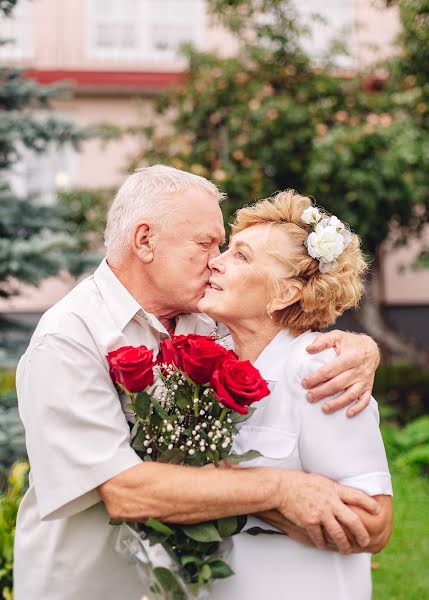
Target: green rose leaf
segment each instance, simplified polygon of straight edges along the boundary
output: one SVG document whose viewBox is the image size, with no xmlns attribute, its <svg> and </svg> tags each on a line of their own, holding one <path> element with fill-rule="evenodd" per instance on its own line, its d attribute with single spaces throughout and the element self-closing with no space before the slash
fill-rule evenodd
<svg viewBox="0 0 429 600">
<path fill-rule="evenodd" d="M 217 520 L 217 524 L 220 536 L 223 538 L 229 537 L 233 535 L 237 532 L 238 524 L 238 519 L 234 515 L 230 517 L 223 518 Z"/>
<path fill-rule="evenodd" d="M 163 523 L 154 518 L 149 518 L 144 521 L 145 525 L 150 528 L 157 532 L 165 534 L 169 536 L 174 534 L 174 530 L 169 527 Z"/>
<path fill-rule="evenodd" d="M 252 527 L 244 532 L 248 534 L 254 536 L 262 534 L 277 535 L 286 535 L 281 532 L 276 530 L 264 529 L 260 527 Z"/>
<path fill-rule="evenodd" d="M 180 561 L 181 561 L 182 566 L 185 566 L 189 564 L 194 564 L 198 567 L 202 566 L 204 561 L 200 558 L 196 556 L 192 555 L 186 555 L 181 557 Z"/>
<path fill-rule="evenodd" d="M 183 531 L 187 537 L 195 541 L 200 542 L 218 542 L 223 541 L 219 533 L 214 524 L 210 523 L 201 523 L 199 524 L 183 526 Z"/>
<path fill-rule="evenodd" d="M 212 579 L 219 579 L 226 578 L 230 576 L 234 575 L 234 571 L 230 568 L 228 564 L 218 557 L 213 557 L 206 562 L 210 565 Z"/>
<path fill-rule="evenodd" d="M 180 585 L 175 576 L 173 572 L 166 568 L 162 567 L 155 567 L 153 571 L 155 576 L 162 588 L 166 593 L 165 600 L 186 600 L 186 594 Z"/>
<path fill-rule="evenodd" d="M 180 465 L 184 463 L 185 457 L 185 453 L 178 448 L 173 448 L 173 449 L 162 452 L 158 460 L 160 462 L 164 463 Z"/>
<path fill-rule="evenodd" d="M 236 454 L 232 454 L 228 455 L 225 459 L 226 460 L 232 464 L 238 464 L 242 462 L 254 459 L 258 457 L 262 456 L 260 452 L 256 450 L 250 450 L 245 453 L 240 455 Z"/>
<path fill-rule="evenodd" d="M 137 394 L 136 400 L 134 404 L 134 410 L 137 416 L 145 420 L 150 414 L 151 398 L 146 392 L 142 392 Z"/>
</svg>

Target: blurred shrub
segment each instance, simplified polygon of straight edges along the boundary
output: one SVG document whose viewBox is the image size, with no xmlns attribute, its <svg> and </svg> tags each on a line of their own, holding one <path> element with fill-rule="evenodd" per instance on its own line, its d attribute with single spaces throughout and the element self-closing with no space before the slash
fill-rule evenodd
<svg viewBox="0 0 429 600">
<path fill-rule="evenodd" d="M 379 403 L 383 418 L 389 418 L 403 425 L 407 423 L 411 420 L 422 415 L 429 413 L 429 372 L 426 372 L 413 365 L 407 364 L 397 364 L 395 365 L 381 366 L 378 371 L 376 377 L 373 394 Z"/>
<path fill-rule="evenodd" d="M 13 598 L 12 591 L 13 552 L 16 518 L 19 505 L 25 491 L 27 484 L 27 479 L 28 465 L 24 462 L 20 462 L 13 465 L 6 482 L 0 495 L 0 586 L 1 598 L 8 600 Z"/>
<path fill-rule="evenodd" d="M 67 224 L 68 233 L 80 241 L 80 251 L 99 251 L 103 244 L 103 235 L 106 222 L 107 212 L 110 204 L 114 196 L 114 190 L 109 188 L 103 189 L 96 189 L 76 188 L 69 191 L 60 191 L 58 194 L 58 202 L 61 209 L 63 219 Z"/>
<path fill-rule="evenodd" d="M 400 429 L 397 425 L 389 423 L 382 426 L 382 432 L 387 454 L 391 465 L 395 465 L 399 470 L 410 469 L 414 472 L 429 475 L 429 415 L 423 415 L 410 422 L 404 427 Z"/>
<path fill-rule="evenodd" d="M 19 417 L 15 387 L 15 375 L 13 371 L 0 371 L 0 475 L 8 470 L 15 461 L 26 457 L 26 453 L 24 429 Z"/>
</svg>

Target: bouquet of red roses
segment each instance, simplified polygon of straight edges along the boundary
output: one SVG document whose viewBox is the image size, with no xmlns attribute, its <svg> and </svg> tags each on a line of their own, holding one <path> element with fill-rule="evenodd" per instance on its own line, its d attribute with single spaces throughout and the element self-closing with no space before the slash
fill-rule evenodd
<svg viewBox="0 0 429 600">
<path fill-rule="evenodd" d="M 189 334 L 162 341 L 158 357 L 154 360 L 153 351 L 143 347 L 124 347 L 107 354 L 111 376 L 121 392 L 125 393 L 131 401 L 127 408 L 135 416 L 131 434 L 131 445 L 143 460 L 200 466 L 225 460 L 235 464 L 259 456 L 255 450 L 242 455 L 230 454 L 238 423 L 248 418 L 252 411 L 251 404 L 269 394 L 267 383 L 249 361 L 240 361 L 234 352 L 226 349 L 215 341 L 214 337 Z M 231 576 L 233 572 L 221 555 L 222 541 L 241 531 L 246 522 L 246 517 L 230 517 L 193 525 L 166 525 L 153 518 L 132 525 L 133 541 L 127 552 L 138 558 L 145 567 L 144 574 L 154 598 L 182 600 L 188 598 L 201 597 L 211 580 Z"/>
</svg>

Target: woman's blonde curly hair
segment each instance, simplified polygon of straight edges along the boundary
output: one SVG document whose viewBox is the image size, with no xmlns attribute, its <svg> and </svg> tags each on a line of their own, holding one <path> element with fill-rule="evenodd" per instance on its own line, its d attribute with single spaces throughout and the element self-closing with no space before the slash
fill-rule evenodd
<svg viewBox="0 0 429 600">
<path fill-rule="evenodd" d="M 274 289 L 286 281 L 297 280 L 303 285 L 301 300 L 271 315 L 274 321 L 287 328 L 294 336 L 309 330 L 319 330 L 335 322 L 336 318 L 347 310 L 358 306 L 364 289 L 362 276 L 367 267 L 360 246 L 360 239 L 353 233 L 351 241 L 337 260 L 336 266 L 326 273 L 320 273 L 319 262 L 309 255 L 304 243 L 313 229 L 301 220 L 303 211 L 313 205 L 310 198 L 300 195 L 293 190 L 285 190 L 267 199 L 261 200 L 252 206 L 243 208 L 237 211 L 231 232 L 235 234 L 253 225 L 266 224 L 281 228 L 288 235 L 287 253 L 283 253 L 280 248 L 275 257 L 287 267 L 288 275 L 281 280 L 273 280 Z M 323 212 L 321 216 L 330 216 Z"/>
</svg>

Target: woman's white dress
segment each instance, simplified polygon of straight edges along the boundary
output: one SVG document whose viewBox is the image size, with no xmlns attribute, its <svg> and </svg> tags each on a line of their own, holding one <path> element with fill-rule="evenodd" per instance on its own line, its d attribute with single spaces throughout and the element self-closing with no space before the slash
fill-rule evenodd
<svg viewBox="0 0 429 600">
<path fill-rule="evenodd" d="M 269 383 L 271 394 L 256 404 L 256 411 L 242 426 L 231 451 L 241 453 L 251 449 L 257 449 L 263 456 L 248 462 L 245 466 L 272 466 L 318 473 L 343 484 L 357 488 L 371 495 L 392 494 L 391 480 L 379 427 L 377 404 L 373 398 L 369 407 L 353 418 L 347 417 L 345 408 L 327 416 L 321 411 L 322 403 L 310 404 L 306 399 L 306 392 L 301 384 L 303 378 L 334 358 L 334 349 L 313 355 L 308 354 L 305 349 L 318 334 L 309 332 L 297 337 L 290 336 L 286 330 L 282 330 L 265 349 L 254 364 Z M 235 571 L 235 576 L 214 583 L 211 600 L 370 600 L 371 594 L 370 554 L 364 553 L 344 556 L 332 551 L 320 550 L 299 544 L 286 536 L 264 534 L 255 537 L 243 532 L 233 537 L 233 550 L 228 562 Z M 245 529 L 256 526 L 274 529 L 251 516 Z"/>
</svg>

